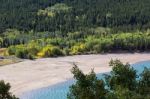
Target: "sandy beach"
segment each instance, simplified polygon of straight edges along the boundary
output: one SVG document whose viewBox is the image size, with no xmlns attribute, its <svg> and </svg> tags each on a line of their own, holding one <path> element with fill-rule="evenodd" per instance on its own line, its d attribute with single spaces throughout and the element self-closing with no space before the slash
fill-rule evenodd
<svg viewBox="0 0 150 99">
<path fill-rule="evenodd" d="M 119 59 L 123 62 L 125 63 L 128 62 L 131 64 L 141 61 L 143 61 L 150 60 L 150 53 L 138 53 L 130 54 L 125 53 L 123 54 L 114 54 L 94 55 L 80 55 L 63 57 L 55 58 L 46 58 L 34 60 L 35 61 L 30 60 L 26 60 L 22 62 L 14 64 L 4 66 L 0 67 L 0 80 L 5 80 L 5 81 L 10 83 L 12 87 L 11 91 L 17 95 L 21 95 L 23 93 L 31 90 L 49 86 L 52 85 L 65 81 L 73 77 L 74 76 L 70 73 L 70 69 L 73 67 L 72 63 L 76 63 L 79 67 L 80 69 L 84 71 L 84 73 L 88 73 L 93 67 L 96 73 L 100 73 L 107 72 L 111 71 L 111 69 L 108 65 L 109 61 L 112 59 Z"/>
</svg>

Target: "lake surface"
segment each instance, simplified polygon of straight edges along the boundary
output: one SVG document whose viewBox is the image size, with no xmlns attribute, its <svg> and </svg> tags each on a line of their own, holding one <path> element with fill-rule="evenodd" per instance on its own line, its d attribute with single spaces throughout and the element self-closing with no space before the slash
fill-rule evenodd
<svg viewBox="0 0 150 99">
<path fill-rule="evenodd" d="M 67 95 L 67 93 L 69 90 L 69 86 L 73 84 L 75 82 L 73 81 L 75 80 L 71 79 L 67 81 L 62 83 L 57 84 L 53 86 L 50 86 L 48 87 L 35 90 L 25 93 L 19 98 L 23 99 L 66 99 Z M 144 62 L 139 62 L 135 64 L 131 65 L 133 66 L 136 71 L 137 69 L 138 74 L 140 74 L 144 69 L 144 67 L 150 68 L 150 61 L 142 61 Z M 101 74 L 97 74 L 98 78 L 103 78 L 103 75 Z"/>
</svg>

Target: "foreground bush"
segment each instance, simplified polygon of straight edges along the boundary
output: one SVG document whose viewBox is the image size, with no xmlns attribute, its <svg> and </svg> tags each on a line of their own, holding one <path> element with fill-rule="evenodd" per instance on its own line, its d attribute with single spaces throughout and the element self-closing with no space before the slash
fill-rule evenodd
<svg viewBox="0 0 150 99">
<path fill-rule="evenodd" d="M 0 99 L 20 99 L 14 96 L 16 95 L 12 95 L 11 91 L 10 93 L 9 91 L 11 87 L 9 83 L 5 83 L 4 81 L 0 81 Z"/>
<path fill-rule="evenodd" d="M 74 78 L 78 81 L 76 81 L 76 84 L 72 85 L 70 88 L 70 92 L 68 94 L 68 99 L 104 99 L 107 92 L 106 88 L 105 90 L 105 85 L 103 80 L 98 80 L 95 73 L 92 70 L 91 73 L 88 75 L 83 74 L 83 72 L 75 65 L 72 69 L 72 73 L 74 74 Z"/>
<path fill-rule="evenodd" d="M 70 99 L 150 99 L 150 69 L 146 68 L 144 70 L 142 74 L 138 75 L 137 74 L 136 70 L 135 70 L 128 64 L 124 64 L 118 60 L 113 61 L 113 59 L 110 63 L 110 66 L 112 66 L 112 70 L 110 74 L 105 75 L 105 80 L 99 80 L 96 76 L 96 75 L 92 70 L 90 74 L 86 75 L 75 65 L 72 70 L 73 75 L 76 80 L 76 83 L 71 86 L 70 87 L 70 91 L 67 98 Z M 138 80 L 137 78 L 138 76 Z"/>
</svg>

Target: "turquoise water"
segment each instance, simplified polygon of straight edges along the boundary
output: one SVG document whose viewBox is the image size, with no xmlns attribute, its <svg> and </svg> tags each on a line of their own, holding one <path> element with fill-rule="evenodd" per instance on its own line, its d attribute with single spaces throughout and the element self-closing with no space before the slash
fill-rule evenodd
<svg viewBox="0 0 150 99">
<path fill-rule="evenodd" d="M 69 90 L 69 86 L 73 84 L 75 82 L 73 81 L 75 80 L 71 79 L 67 81 L 62 83 L 57 84 L 53 86 L 48 86 L 50 87 L 43 88 L 36 90 L 31 91 L 23 94 L 20 98 L 23 99 L 66 99 L 67 93 Z M 150 61 L 145 61 L 143 62 L 139 62 L 135 64 L 132 65 L 134 68 L 135 69 L 137 70 L 138 74 L 142 72 L 144 69 L 144 67 L 150 68 Z M 103 78 L 103 75 L 101 74 L 97 74 L 98 78 Z"/>
</svg>

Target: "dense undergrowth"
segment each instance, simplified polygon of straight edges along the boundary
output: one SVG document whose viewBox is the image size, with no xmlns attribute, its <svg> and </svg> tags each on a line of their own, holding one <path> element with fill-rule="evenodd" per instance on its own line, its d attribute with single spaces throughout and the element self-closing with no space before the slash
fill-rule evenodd
<svg viewBox="0 0 150 99">
<path fill-rule="evenodd" d="M 122 33 L 124 32 L 116 33 L 111 33 L 111 31 L 107 29 L 103 28 L 98 28 L 96 32 L 96 28 L 94 31 L 80 31 L 72 33 L 68 33 L 68 35 L 64 37 L 62 37 L 58 33 L 58 35 L 53 37 L 50 32 L 35 33 L 37 34 L 31 33 L 22 33 L 16 30 L 8 30 L 10 34 L 4 33 L 3 39 L 2 37 L 1 41 L 0 46 L 4 47 L 8 47 L 8 49 L 5 54 L 8 55 L 15 55 L 18 57 L 23 58 L 27 58 L 31 59 L 34 58 L 49 57 L 53 57 L 69 55 L 88 54 L 106 53 L 109 52 L 109 53 L 114 52 L 120 51 L 133 52 L 137 52 L 150 51 L 150 31 L 148 30 L 144 32 L 137 31 L 133 33 L 134 32 Z M 45 37 L 43 36 L 46 35 Z"/>
</svg>

